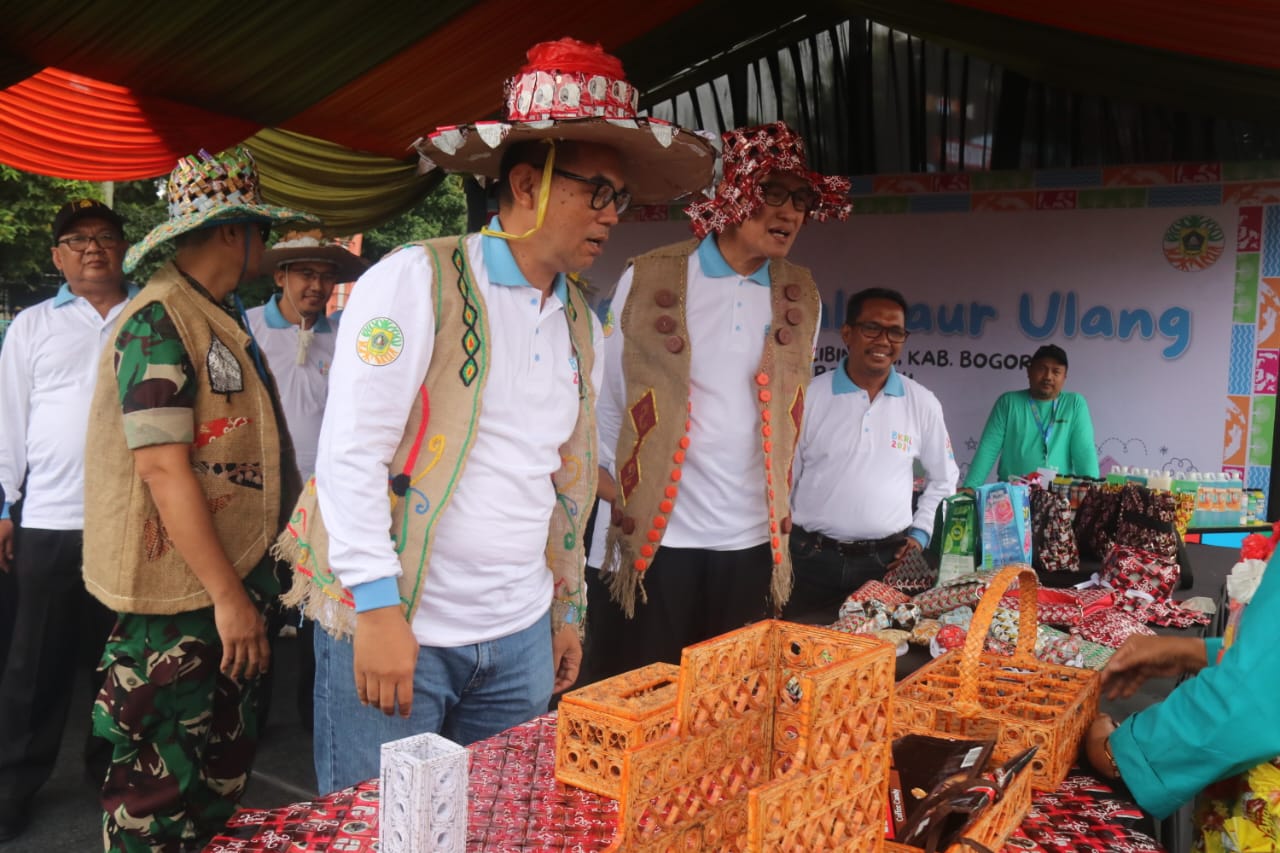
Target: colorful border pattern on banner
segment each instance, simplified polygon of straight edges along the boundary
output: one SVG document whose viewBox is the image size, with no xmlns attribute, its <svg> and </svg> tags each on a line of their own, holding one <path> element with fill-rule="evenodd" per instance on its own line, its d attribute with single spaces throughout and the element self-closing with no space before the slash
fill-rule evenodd
<svg viewBox="0 0 1280 853">
<path fill-rule="evenodd" d="M 1058 170 L 880 175 L 850 178 L 854 214 L 871 215 L 953 212 L 985 213 L 1169 207 L 1227 207 L 1236 209 L 1236 268 L 1223 445 L 1223 470 L 1239 472 L 1248 488 L 1269 490 L 1277 391 L 1280 386 L 1280 161 L 1154 164 Z M 659 221 L 685 218 L 680 207 L 642 206 L 629 209 L 624 221 Z M 1230 228 L 1230 215 L 1217 217 L 1223 228 Z"/>
</svg>

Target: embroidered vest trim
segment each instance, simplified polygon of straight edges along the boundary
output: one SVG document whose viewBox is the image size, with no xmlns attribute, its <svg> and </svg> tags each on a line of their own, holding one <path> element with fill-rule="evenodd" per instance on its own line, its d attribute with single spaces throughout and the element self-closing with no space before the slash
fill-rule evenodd
<svg viewBox="0 0 1280 853">
<path fill-rule="evenodd" d="M 434 353 L 389 469 L 390 528 L 402 568 L 398 584 L 404 617 L 411 623 L 420 604 L 422 585 L 429 567 L 433 530 L 457 487 L 476 436 L 490 361 L 490 337 L 486 306 L 473 277 L 465 239 L 449 237 L 412 244 L 423 246 L 432 262 L 434 286 L 432 292 L 436 321 Z M 595 401 L 590 379 L 594 358 L 592 314 L 576 281 L 567 288 L 565 315 L 579 369 L 579 415 L 569 440 L 560 449 L 562 465 L 552 478 L 557 498 L 548 532 L 546 559 L 553 575 L 552 630 L 571 624 L 583 631 L 586 611 L 582 534 L 597 484 Z M 319 509 L 315 477 L 311 477 L 272 553 L 294 566 L 294 585 L 285 602 L 299 607 L 337 637 L 354 633 L 355 621 L 354 600 L 330 569 L 327 536 Z"/>
<path fill-rule="evenodd" d="M 644 602 L 643 576 L 661 545 L 669 517 L 678 499 L 682 466 L 689 446 L 691 349 L 686 318 L 688 262 L 699 241 L 688 241 L 659 249 L 633 259 L 633 285 L 620 319 L 624 340 L 622 366 L 628 400 L 617 444 L 617 490 L 604 559 L 612 596 L 631 617 L 638 597 Z M 755 397 L 760 420 L 753 428 L 759 435 L 764 458 L 761 494 L 768 507 L 769 539 L 774 567 L 770 590 L 774 608 L 780 608 L 790 596 L 792 581 L 788 544 L 791 465 L 803 415 L 805 389 L 812 374 L 812 342 L 817 326 L 820 307 L 818 291 L 807 269 L 776 259 L 771 264 L 772 319 L 750 393 Z"/>
</svg>

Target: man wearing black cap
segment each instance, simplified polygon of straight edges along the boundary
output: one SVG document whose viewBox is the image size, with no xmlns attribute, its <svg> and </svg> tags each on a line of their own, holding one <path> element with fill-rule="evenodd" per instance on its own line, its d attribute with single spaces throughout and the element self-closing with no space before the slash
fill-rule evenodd
<svg viewBox="0 0 1280 853">
<path fill-rule="evenodd" d="M 964 484 L 967 489 L 983 485 L 998 455 L 997 477 L 1002 481 L 1032 473 L 1043 467 L 1055 468 L 1060 474 L 1099 477 L 1099 467 L 1093 427 L 1087 403 L 1081 394 L 1061 391 L 1067 375 L 1068 361 L 1065 351 L 1057 345 L 1044 345 L 1035 352 L 1027 369 L 1029 390 L 1007 392 L 999 397 L 990 414 Z"/>
<path fill-rule="evenodd" d="M 25 829 L 32 799 L 53 769 L 71 699 L 72 679 L 81 648 L 92 644 L 96 661 L 114 616 L 89 596 L 81 580 L 85 441 L 97 359 L 120 311 L 135 289 L 125 284 L 122 263 L 126 248 L 122 219 L 103 202 L 80 198 L 61 207 L 52 223 L 52 263 L 66 279 L 55 296 L 17 314 L 0 349 L 0 486 L 7 501 L 0 510 L 0 569 L 15 600 L 11 645 L 0 684 L 0 843 Z M 10 518 L 11 503 L 21 499 L 21 519 Z"/>
</svg>

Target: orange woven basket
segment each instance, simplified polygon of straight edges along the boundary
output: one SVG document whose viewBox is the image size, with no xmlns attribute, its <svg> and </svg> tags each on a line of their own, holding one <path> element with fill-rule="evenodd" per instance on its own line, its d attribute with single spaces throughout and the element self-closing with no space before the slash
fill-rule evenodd
<svg viewBox="0 0 1280 853">
<path fill-rule="evenodd" d="M 1033 656 L 1037 635 L 1037 583 L 1034 571 L 1026 565 L 1007 566 L 994 576 L 974 615 L 964 646 L 928 663 L 897 685 L 894 704 L 895 735 L 914 732 L 972 738 L 996 738 L 995 760 L 1004 761 L 1032 746 L 1040 747 L 1031 764 L 1031 787 L 1040 791 L 1054 791 L 1062 784 L 1074 761 L 1080 741 L 1097 712 L 1101 681 L 1098 672 L 1046 663 Z M 1020 587 L 1019 634 L 1015 653 L 1009 657 L 984 652 L 985 639 L 1001 597 L 1016 578 Z"/>
<path fill-rule="evenodd" d="M 747 853 L 758 851 L 841 851 L 845 853 L 879 853 L 883 848 L 889 754 L 890 707 L 895 659 L 894 648 L 878 640 L 779 621 L 764 621 L 684 649 L 680 671 L 675 726 L 669 734 L 625 752 L 617 834 L 609 850 L 643 853 L 714 850 Z"/>
<path fill-rule="evenodd" d="M 963 835 L 961 839 L 947 848 L 946 853 L 971 853 L 975 850 L 982 849 L 993 851 L 1000 851 L 1009 837 L 1018 827 L 1030 809 L 1032 800 L 1031 769 L 1029 765 L 1020 770 L 1006 788 L 1000 800 L 985 811 Z M 918 853 L 920 848 L 886 840 L 883 853 Z M 975 847 L 966 842 L 972 842 L 979 846 Z"/>
<path fill-rule="evenodd" d="M 650 742 L 667 733 L 674 719 L 679 668 L 670 663 L 655 663 L 590 685 L 563 695 L 558 707 L 556 750 L 556 780 L 616 800 L 621 790 L 623 757 L 626 750 Z"/>
</svg>

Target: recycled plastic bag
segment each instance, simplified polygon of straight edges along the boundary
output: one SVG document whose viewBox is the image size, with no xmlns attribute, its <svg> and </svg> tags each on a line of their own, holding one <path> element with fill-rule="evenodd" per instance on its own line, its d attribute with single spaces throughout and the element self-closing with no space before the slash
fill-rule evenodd
<svg viewBox="0 0 1280 853">
<path fill-rule="evenodd" d="M 982 566 L 984 570 L 998 569 L 1013 563 L 1032 563 L 1032 536 L 1029 487 L 1023 484 L 998 482 L 979 487 L 977 491 L 978 510 L 977 515 L 980 520 Z"/>
<path fill-rule="evenodd" d="M 976 512 L 976 502 L 973 496 L 968 494 L 957 494 L 946 498 L 939 506 L 933 539 L 940 544 L 939 572 L 937 582 L 939 586 L 975 571 L 977 567 L 978 522 Z"/>
</svg>

